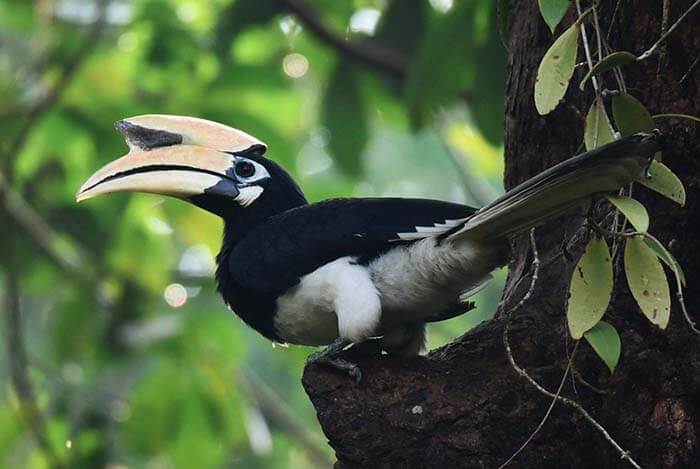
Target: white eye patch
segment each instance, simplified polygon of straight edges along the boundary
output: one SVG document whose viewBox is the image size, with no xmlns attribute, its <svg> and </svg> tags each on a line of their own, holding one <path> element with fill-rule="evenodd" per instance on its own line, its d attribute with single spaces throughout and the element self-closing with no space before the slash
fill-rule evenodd
<svg viewBox="0 0 700 469">
<path fill-rule="evenodd" d="M 234 157 L 233 174 L 236 180 L 239 191 L 239 195 L 234 200 L 243 207 L 246 207 L 253 203 L 263 193 L 264 188 L 258 183 L 270 177 L 269 173 L 265 167 L 259 163 L 245 157 L 237 156 Z"/>
<path fill-rule="evenodd" d="M 233 199 L 242 206 L 246 207 L 253 203 L 263 192 L 263 188 L 259 186 L 251 186 L 247 187 L 242 187 L 240 190 L 239 195 Z"/>
<path fill-rule="evenodd" d="M 241 187 L 247 187 L 259 181 L 270 178 L 269 173 L 264 166 L 259 163 L 244 157 L 236 156 L 234 159 L 233 172 L 236 179 L 240 184 Z"/>
</svg>

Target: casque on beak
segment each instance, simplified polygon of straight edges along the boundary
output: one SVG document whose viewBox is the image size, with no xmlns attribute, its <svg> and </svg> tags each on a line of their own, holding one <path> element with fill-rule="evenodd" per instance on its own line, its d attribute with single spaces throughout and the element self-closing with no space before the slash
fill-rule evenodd
<svg viewBox="0 0 700 469">
<path fill-rule="evenodd" d="M 207 120 L 189 117 L 164 115 L 143 115 L 119 121 L 114 125 L 125 138 L 130 150 L 128 154 L 107 164 L 96 172 L 82 185 L 76 196 L 78 202 L 103 194 L 128 191 L 149 192 L 183 198 L 207 193 L 235 198 L 240 193 L 233 170 L 237 154 L 242 155 L 252 153 L 262 154 L 266 148 L 265 144 L 244 132 Z"/>
</svg>

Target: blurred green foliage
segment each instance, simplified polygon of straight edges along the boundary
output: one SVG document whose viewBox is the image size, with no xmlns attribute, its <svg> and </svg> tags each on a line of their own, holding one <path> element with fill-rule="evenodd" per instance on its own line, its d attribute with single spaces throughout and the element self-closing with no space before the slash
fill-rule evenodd
<svg viewBox="0 0 700 469">
<path fill-rule="evenodd" d="M 0 187 L 4 200 L 0 221 L 3 310 L 0 403 L 0 467 L 48 467 L 59 464 L 71 467 L 323 467 L 333 460 L 299 380 L 309 348 L 272 346 L 228 313 L 215 292 L 212 274 L 221 236 L 221 221 L 180 201 L 145 195 L 119 195 L 78 205 L 73 200 L 77 188 L 91 172 L 127 149 L 111 124 L 120 118 L 146 113 L 185 114 L 216 120 L 249 132 L 269 144 L 269 154 L 293 174 L 312 201 L 339 196 L 405 196 L 437 198 L 480 205 L 499 194 L 502 169 L 501 150 L 505 53 L 497 33 L 495 3 L 490 0 L 321 0 L 305 3 L 289 0 L 153 0 L 94 2 L 83 0 L 0 0 Z M 490 315 L 498 298 L 502 275 L 476 298 L 478 309 L 465 316 L 431 326 L 431 347 L 446 343 Z M 388 62 L 364 57 L 376 53 L 388 53 Z M 336 41 L 312 26 L 316 20 Z M 16 384 L 28 381 L 30 390 Z"/>
</svg>

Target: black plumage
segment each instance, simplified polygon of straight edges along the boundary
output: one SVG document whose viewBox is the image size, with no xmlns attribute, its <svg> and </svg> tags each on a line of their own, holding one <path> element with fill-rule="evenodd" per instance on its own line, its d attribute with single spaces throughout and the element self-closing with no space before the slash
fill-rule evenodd
<svg viewBox="0 0 700 469">
<path fill-rule="evenodd" d="M 118 191 L 145 191 L 183 198 L 223 218 L 225 229 L 222 249 L 217 258 L 217 286 L 225 301 L 242 319 L 269 339 L 304 344 L 331 344 L 325 359 L 349 341 L 359 342 L 380 334 L 384 349 L 415 355 L 424 348 L 424 323 L 451 317 L 470 308 L 461 295 L 489 280 L 491 271 L 507 262 L 508 237 L 535 226 L 595 194 L 614 191 L 643 176 L 649 160 L 660 148 L 658 133 L 633 135 L 570 159 L 517 186 L 483 209 L 434 200 L 385 198 L 335 199 L 309 204 L 300 188 L 280 166 L 262 155 L 267 148 L 262 142 L 239 130 L 206 120 L 181 116 L 145 115 L 120 121 L 117 126 L 130 144 L 130 153 L 102 168 L 89 178 L 78 193 L 78 200 Z M 339 366 L 359 376 L 346 362 Z"/>
<path fill-rule="evenodd" d="M 464 205 L 425 199 L 380 198 L 348 198 L 301 205 L 255 223 L 241 224 L 238 218 L 224 218 L 226 224 L 224 246 L 218 257 L 217 279 L 220 291 L 225 300 L 241 318 L 268 338 L 279 340 L 272 323 L 276 308 L 275 299 L 299 283 L 301 278 L 334 259 L 347 256 L 356 257 L 358 263 L 365 264 L 389 249 L 414 242 L 402 240 L 398 234 L 415 232 L 417 227 L 430 227 L 450 220 L 463 219 L 473 214 L 476 209 Z M 274 194 L 290 188 L 287 183 L 280 187 L 266 187 L 265 191 Z M 276 181 L 270 180 L 269 185 L 277 185 Z M 263 199 L 260 204 L 270 203 Z"/>
</svg>

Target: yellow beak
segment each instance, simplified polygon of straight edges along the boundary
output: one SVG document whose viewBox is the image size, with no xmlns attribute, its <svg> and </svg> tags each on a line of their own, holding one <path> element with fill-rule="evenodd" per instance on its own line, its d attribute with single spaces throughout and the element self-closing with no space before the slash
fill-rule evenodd
<svg viewBox="0 0 700 469">
<path fill-rule="evenodd" d="M 209 193 L 235 198 L 239 193 L 233 171 L 236 156 L 251 153 L 262 154 L 267 148 L 262 142 L 243 132 L 215 122 L 190 117 L 163 115 L 145 115 L 118 121 L 115 126 L 124 136 L 130 149 L 128 154 L 107 164 L 96 172 L 82 185 L 76 196 L 78 202 L 103 194 L 128 191 L 148 192 L 183 198 Z"/>
</svg>

